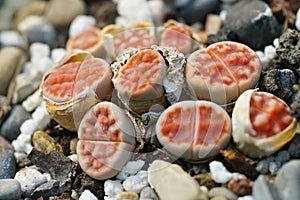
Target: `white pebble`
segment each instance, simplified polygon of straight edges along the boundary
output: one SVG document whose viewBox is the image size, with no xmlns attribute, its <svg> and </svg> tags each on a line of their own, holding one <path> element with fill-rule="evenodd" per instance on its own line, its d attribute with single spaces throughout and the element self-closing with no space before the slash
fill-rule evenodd
<svg viewBox="0 0 300 200">
<path fill-rule="evenodd" d="M 254 200 L 253 196 L 251 195 L 245 195 L 247 196 L 238 197 L 238 199 L 236 200 Z"/>
<path fill-rule="evenodd" d="M 276 38 L 273 40 L 273 44 L 275 48 L 279 48 L 279 40 L 280 39 Z"/>
<path fill-rule="evenodd" d="M 232 173 L 228 171 L 222 163 L 218 161 L 212 161 L 209 165 L 210 170 L 213 180 L 218 183 L 226 183 L 230 180 L 232 179 L 247 178 L 242 174 L 236 173 Z"/>
<path fill-rule="evenodd" d="M 264 53 L 267 58 L 271 60 L 272 59 L 276 56 L 276 49 L 273 45 L 269 45 L 264 48 Z"/>
<path fill-rule="evenodd" d="M 94 17 L 85 15 L 80 15 L 76 17 L 72 22 L 69 29 L 69 37 L 72 37 L 82 32 L 87 29 L 96 25 L 96 21 Z"/>
<path fill-rule="evenodd" d="M 141 21 L 148 22 L 153 22 L 152 14 L 148 2 L 145 0 L 131 0 L 129 4 L 127 0 L 119 0 L 118 3 L 117 8 L 118 12 L 120 15 L 120 17 L 117 17 L 116 22 L 117 25 L 126 26 L 124 27 L 130 26 L 136 23 Z"/>
<path fill-rule="evenodd" d="M 31 141 L 31 137 L 30 135 L 26 135 L 22 134 L 20 135 L 19 135 L 17 139 L 12 142 L 12 146 L 14 147 L 15 151 L 28 154 L 30 153 L 33 147 L 32 147 L 31 143 L 30 139 Z M 25 140 L 29 140 L 28 139 L 30 140 L 26 142 Z"/>
<path fill-rule="evenodd" d="M 78 163 L 78 158 L 77 154 L 71 154 L 73 155 L 69 155 L 68 158 L 72 161 L 76 163 Z"/>
<path fill-rule="evenodd" d="M 23 108 L 28 112 L 31 112 L 39 106 L 43 100 L 42 95 L 41 97 L 41 92 L 39 89 L 35 91 L 31 96 L 27 97 L 27 99 L 25 99 L 22 103 Z"/>
<path fill-rule="evenodd" d="M 31 43 L 29 50 L 30 50 L 31 60 L 34 63 L 32 59 L 33 58 L 38 58 L 36 59 L 43 57 L 49 57 L 50 55 L 50 48 L 47 44 L 36 42 L 32 44 Z"/>
<path fill-rule="evenodd" d="M 104 183 L 104 191 L 106 196 L 111 197 L 117 197 L 117 195 L 123 191 L 123 187 L 121 183 L 121 181 L 117 180 L 106 180 Z"/>
<path fill-rule="evenodd" d="M 29 119 L 27 120 L 21 125 L 20 130 L 21 134 L 30 135 L 31 135 L 38 129 L 38 125 L 36 121 L 32 119 Z"/>
<path fill-rule="evenodd" d="M 140 169 L 141 170 L 145 163 L 146 162 L 142 160 L 138 160 L 136 161 L 131 161 L 127 162 L 127 164 L 123 167 L 121 171 L 117 176 L 116 178 L 120 180 L 122 180 L 126 179 L 129 175 L 133 175 L 137 173 Z"/>
<path fill-rule="evenodd" d="M 23 159 L 27 157 L 28 155 L 26 153 L 22 152 L 15 151 L 14 154 L 15 157 L 17 161 L 18 162 Z"/>
<path fill-rule="evenodd" d="M 71 198 L 75 200 L 78 200 L 79 198 L 79 196 L 77 192 L 73 189 L 72 188 L 71 194 Z"/>
<path fill-rule="evenodd" d="M 52 50 L 51 53 L 51 58 L 54 63 L 56 63 L 61 60 L 66 53 L 67 52 L 66 49 L 62 48 L 56 48 Z"/>
<path fill-rule="evenodd" d="M 93 193 L 92 194 L 90 190 L 84 190 L 84 191 L 79 198 L 79 200 L 98 200 L 98 199 Z"/>
<path fill-rule="evenodd" d="M 129 176 L 128 179 L 127 177 L 123 183 L 123 186 L 125 190 L 131 192 L 140 193 L 142 189 L 148 185 L 148 176 L 147 171 L 142 171 L 144 170 L 140 171 L 135 175 L 133 176 Z"/>
<path fill-rule="evenodd" d="M 42 104 L 33 112 L 32 117 L 38 125 L 38 128 L 43 130 L 48 124 L 50 122 L 51 118 L 51 117 L 47 111 L 45 107 L 45 104 Z"/>
<path fill-rule="evenodd" d="M 295 25 L 298 31 L 300 31 L 300 8 L 299 8 L 296 15 L 296 20 Z"/>
<path fill-rule="evenodd" d="M 0 43 L 4 46 L 24 46 L 22 45 L 26 44 L 25 38 L 16 31 L 8 30 L 2 30 L 0 34 Z"/>
<path fill-rule="evenodd" d="M 36 61 L 35 62 L 36 68 L 40 73 L 44 75 L 54 63 L 51 58 L 47 57 L 42 57 Z"/>
<path fill-rule="evenodd" d="M 152 13 L 153 19 L 156 25 L 161 25 L 163 21 L 163 18 L 165 14 L 165 5 L 163 0 L 151 0 L 149 1 L 148 2 L 148 3 L 150 7 Z"/>
<path fill-rule="evenodd" d="M 226 19 L 227 14 L 227 10 L 222 10 L 219 15 L 222 21 L 224 22 Z"/>
<path fill-rule="evenodd" d="M 17 172 L 14 178 L 14 179 L 18 180 L 21 186 L 21 189 L 23 193 L 30 194 L 36 188 L 40 185 L 48 181 L 46 175 L 43 174 L 37 170 L 32 168 L 25 168 Z"/>
</svg>

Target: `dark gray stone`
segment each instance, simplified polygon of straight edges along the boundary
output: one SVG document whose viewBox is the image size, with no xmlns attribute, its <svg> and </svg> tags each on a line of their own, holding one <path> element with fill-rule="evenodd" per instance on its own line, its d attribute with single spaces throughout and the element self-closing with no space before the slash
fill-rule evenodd
<svg viewBox="0 0 300 200">
<path fill-rule="evenodd" d="M 70 176 L 72 169 L 72 164 L 70 159 L 63 154 L 57 151 L 52 151 L 48 154 L 42 153 L 38 151 L 34 148 L 28 156 L 28 159 L 34 164 L 50 174 L 52 178 L 60 182 L 60 191 L 70 191 L 71 187 L 70 183 L 71 181 Z"/>
<path fill-rule="evenodd" d="M 9 150 L 7 150 L 0 153 L 0 179 L 6 179 L 13 178 L 15 176 L 16 170 L 16 160 L 13 151 Z"/>
<path fill-rule="evenodd" d="M 292 140 L 291 141 L 289 145 L 288 150 L 292 158 L 300 158 L 300 134 L 296 134 Z"/>
<path fill-rule="evenodd" d="M 274 39 L 280 36 L 282 30 L 282 26 L 278 22 L 272 12 L 269 6 L 264 2 L 260 0 L 255 0 L 249 1 L 246 0 L 238 2 L 229 9 L 224 23 L 224 27 L 228 28 L 234 32 L 237 36 L 237 40 L 247 45 L 251 48 L 255 50 L 259 49 L 263 49 L 267 45 L 271 45 Z"/>
<path fill-rule="evenodd" d="M 291 106 L 291 112 L 292 116 L 296 118 L 299 122 L 300 120 L 300 91 L 298 91 L 293 95 L 293 99 L 290 108 Z"/>
<path fill-rule="evenodd" d="M 287 100 L 292 94 L 292 89 L 295 81 L 293 80 L 295 79 L 293 71 L 288 69 L 278 70 L 280 69 L 274 69 L 263 73 L 263 74 L 259 84 L 258 83 L 258 88 L 263 91 L 271 93 L 280 98 L 284 100 Z"/>
<path fill-rule="evenodd" d="M 12 110 L 9 116 L 4 122 L 2 126 L 0 131 L 1 135 L 7 139 L 7 140 L 11 141 L 17 138 L 20 133 L 20 127 L 23 123 L 26 120 L 31 118 L 31 115 L 20 105 L 16 105 Z"/>
<path fill-rule="evenodd" d="M 300 50 L 299 52 L 300 46 L 300 32 L 296 30 L 288 29 L 279 37 L 279 46 L 276 50 L 276 52 L 278 56 L 281 60 L 280 64 L 286 68 L 292 69 L 293 71 L 297 72 L 298 75 L 300 75 Z"/>
<path fill-rule="evenodd" d="M 38 25 L 31 27 L 24 33 L 30 43 L 38 42 L 48 44 L 51 48 L 55 44 L 57 36 L 55 28 L 52 25 L 48 24 L 41 24 L 39 25 Z"/>
<path fill-rule="evenodd" d="M 222 28 L 217 34 L 212 34 L 208 35 L 208 45 L 221 41 L 238 41 L 238 38 L 236 33 L 230 29 L 225 27 L 226 28 Z"/>
<path fill-rule="evenodd" d="M 20 183 L 17 180 L 13 179 L 0 179 L 0 200 L 13 200 L 20 199 L 22 194 Z"/>
<path fill-rule="evenodd" d="M 200 21 L 204 21 L 207 15 L 208 14 L 214 12 L 218 10 L 220 6 L 220 1 L 218 0 L 194 0 L 186 5 L 185 7 L 180 10 L 179 14 L 188 24 Z"/>
<path fill-rule="evenodd" d="M 254 185 L 252 191 L 253 198 L 256 200 L 282 200 L 282 199 L 276 187 L 269 182 L 268 178 L 264 175 L 261 175 L 255 180 Z"/>
<path fill-rule="evenodd" d="M 299 191 L 300 185 L 300 160 L 292 160 L 287 163 L 283 165 L 281 169 L 279 170 L 275 179 L 275 185 L 280 193 L 283 199 L 286 200 L 300 199 L 300 189 Z"/>
<path fill-rule="evenodd" d="M 51 180 L 41 185 L 32 192 L 31 197 L 31 198 L 36 199 L 40 197 L 43 197 L 45 199 L 49 198 L 49 197 L 58 195 L 59 193 L 59 182 L 55 180 Z"/>
</svg>

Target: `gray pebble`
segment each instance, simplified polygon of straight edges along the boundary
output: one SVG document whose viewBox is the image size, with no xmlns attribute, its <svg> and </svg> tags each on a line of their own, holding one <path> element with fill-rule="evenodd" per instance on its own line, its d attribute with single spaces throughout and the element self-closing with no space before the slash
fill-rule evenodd
<svg viewBox="0 0 300 200">
<path fill-rule="evenodd" d="M 281 25 L 277 21 L 270 8 L 267 3 L 259 0 L 253 0 L 251 1 L 241 1 L 235 4 L 228 10 L 224 27 L 228 28 L 237 34 L 238 40 L 243 43 L 254 49 L 262 49 L 266 46 L 272 44 L 274 39 L 280 36 L 282 29 Z"/>
<path fill-rule="evenodd" d="M 29 27 L 28 30 L 26 30 L 24 34 L 25 34 L 30 44 L 31 43 L 37 42 L 44 43 L 45 43 L 52 47 L 53 47 L 54 44 L 56 40 L 56 36 L 57 37 L 55 28 L 50 24 L 40 24 L 38 25 Z"/>
<path fill-rule="evenodd" d="M 300 161 L 299 159 L 297 160 L 292 160 L 282 166 L 283 167 L 279 170 L 275 179 L 275 185 L 280 193 L 284 200 L 293 200 L 300 199 L 300 189 L 299 191 L 300 185 Z"/>
<path fill-rule="evenodd" d="M 299 158 L 300 156 L 300 134 L 296 134 L 294 138 L 292 139 L 288 148 L 288 150 L 292 158 Z M 298 93 L 300 94 L 300 92 Z M 300 95 L 298 96 L 300 97 Z"/>
<path fill-rule="evenodd" d="M 204 21 L 207 15 L 208 14 L 218 10 L 220 3 L 218 0 L 194 0 L 186 5 L 180 12 L 180 16 L 188 23 L 194 23 L 200 21 Z"/>
<path fill-rule="evenodd" d="M 269 171 L 273 174 L 274 174 L 278 171 L 282 164 L 281 162 L 276 161 L 272 161 L 271 163 L 270 161 L 269 167 Z"/>
<path fill-rule="evenodd" d="M 291 107 L 291 112 L 292 116 L 296 118 L 299 122 L 300 120 L 300 91 L 297 91 L 293 96 L 293 100 L 290 107 Z M 300 150 L 300 146 L 298 146 L 298 151 Z"/>
<path fill-rule="evenodd" d="M 143 189 L 140 194 L 140 200 L 147 199 L 158 200 L 158 198 L 156 194 L 153 189 L 152 189 L 148 186 L 144 188 Z"/>
<path fill-rule="evenodd" d="M 20 133 L 20 127 L 23 123 L 26 120 L 31 118 L 31 115 L 20 105 L 16 105 L 12 110 L 9 116 L 3 124 L 0 130 L 0 134 L 8 140 L 11 141 L 17 138 Z"/>
<path fill-rule="evenodd" d="M 238 198 L 237 195 L 236 195 L 230 190 L 224 187 L 214 187 L 216 188 L 212 188 L 208 193 L 209 198 L 218 197 L 218 196 L 222 196 L 229 200 L 236 200 Z"/>
<path fill-rule="evenodd" d="M 16 160 L 13 151 L 9 150 L 7 150 L 0 153 L 0 179 L 6 179 L 13 178 L 15 176 L 16 170 Z"/>
<path fill-rule="evenodd" d="M 261 175 L 255 180 L 254 185 L 252 190 L 253 199 L 258 200 L 281 200 L 278 190 L 269 182 L 268 178 L 264 175 Z"/>
<path fill-rule="evenodd" d="M 0 200 L 13 200 L 21 198 L 21 193 L 22 195 L 20 183 L 17 180 L 13 179 L 0 179 Z"/>
<path fill-rule="evenodd" d="M 270 156 L 266 158 L 259 161 L 256 166 L 256 170 L 261 173 L 264 174 L 268 173 L 269 171 L 269 167 L 270 163 L 274 161 L 274 157 L 272 156 Z"/>
<path fill-rule="evenodd" d="M 284 150 L 279 152 L 278 151 L 277 157 L 276 155 L 275 160 L 282 163 L 287 161 L 290 160 L 290 155 L 289 151 Z"/>
<path fill-rule="evenodd" d="M 54 196 L 58 195 L 59 191 L 59 181 L 53 180 L 51 180 L 41 185 L 32 192 L 31 197 L 31 198 L 36 199 L 40 197 L 42 197 L 46 199 L 52 196 Z"/>
</svg>

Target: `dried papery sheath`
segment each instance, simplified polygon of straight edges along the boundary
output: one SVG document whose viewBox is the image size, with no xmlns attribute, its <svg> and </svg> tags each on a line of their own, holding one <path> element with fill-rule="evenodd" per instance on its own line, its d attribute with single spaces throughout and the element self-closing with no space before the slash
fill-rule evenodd
<svg viewBox="0 0 300 200">
<path fill-rule="evenodd" d="M 232 114 L 233 138 L 238 147 L 242 152 L 251 157 L 261 157 L 270 155 L 279 150 L 284 145 L 290 141 L 295 136 L 297 129 L 297 120 L 291 116 L 289 108 L 286 103 L 274 95 L 266 92 L 259 92 L 255 90 L 247 90 L 239 97 L 236 103 Z"/>
<path fill-rule="evenodd" d="M 171 103 L 178 102 L 182 89 L 182 85 L 184 81 L 183 68 L 185 63 L 184 54 L 177 52 L 174 48 L 160 47 L 154 45 L 150 48 L 140 50 L 132 48 L 126 50 L 116 58 L 115 62 L 111 64 L 112 71 L 114 72 L 113 82 L 118 93 L 118 96 L 127 108 L 139 114 L 141 114 L 149 111 L 150 107 L 156 104 L 165 105 L 166 103 L 166 97 Z"/>
<path fill-rule="evenodd" d="M 167 108 L 160 116 L 156 125 L 156 134 L 159 141 L 167 151 L 176 156 L 181 157 L 189 161 L 204 161 L 218 154 L 220 150 L 226 147 L 231 137 L 231 121 L 229 116 L 224 109 L 223 109 L 218 105 L 212 102 L 206 101 L 181 101 Z"/>
<path fill-rule="evenodd" d="M 108 63 L 102 59 L 92 57 L 88 52 L 80 51 L 78 52 L 74 52 L 66 56 L 44 76 L 41 86 L 43 97 L 45 99 L 47 111 L 52 115 L 53 119 L 57 121 L 60 125 L 71 131 L 76 131 L 82 117 L 87 110 L 93 105 L 103 100 L 110 100 L 113 88 L 111 79 L 112 77 L 112 73 Z"/>
</svg>

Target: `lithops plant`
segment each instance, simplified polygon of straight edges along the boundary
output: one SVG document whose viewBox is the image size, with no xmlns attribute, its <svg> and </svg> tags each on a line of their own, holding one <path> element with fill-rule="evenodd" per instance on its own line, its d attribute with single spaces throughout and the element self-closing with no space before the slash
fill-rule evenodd
<svg viewBox="0 0 300 200">
<path fill-rule="evenodd" d="M 95 179 L 102 180 L 113 177 L 118 173 L 131 157 L 133 151 L 135 147 L 135 130 L 133 125 L 129 118 L 125 113 L 123 109 L 120 108 L 116 105 L 110 102 L 101 102 L 92 107 L 84 116 L 80 124 L 78 131 L 78 138 L 77 149 L 78 161 L 82 169 L 90 176 Z"/>
<path fill-rule="evenodd" d="M 186 81 L 190 89 L 191 94 L 199 99 L 210 100 L 218 104 L 225 104 L 236 100 L 240 94 L 242 94 L 245 90 L 253 88 L 259 79 L 262 68 L 262 65 L 258 56 L 254 51 L 244 44 L 229 41 L 225 41 L 212 44 L 204 49 L 197 50 L 190 55 L 187 60 L 186 71 Z"/>
<path fill-rule="evenodd" d="M 158 37 L 159 45 L 162 46 L 174 47 L 180 52 L 186 55 L 197 49 L 199 49 L 201 45 L 201 39 L 198 34 L 196 30 L 185 24 L 177 22 L 178 21 L 172 20 L 168 20 L 163 26 L 158 28 Z"/>
<path fill-rule="evenodd" d="M 236 103 L 232 114 L 233 138 L 239 149 L 248 156 L 256 158 L 270 155 L 278 150 L 295 136 L 297 129 L 297 120 L 291 116 L 289 108 L 286 103 L 274 95 L 266 92 L 261 92 L 254 90 L 247 90 L 239 97 Z"/>
<path fill-rule="evenodd" d="M 90 27 L 92 28 L 87 29 L 73 37 L 69 38 L 66 45 L 66 50 L 71 51 L 77 49 L 78 49 L 90 52 L 93 56 L 98 57 L 104 58 L 108 55 L 107 54 L 105 47 L 105 41 L 106 39 L 101 30 L 95 27 Z"/>
<path fill-rule="evenodd" d="M 110 100 L 113 88 L 111 79 L 112 75 L 109 65 L 105 60 L 92 57 L 87 51 L 76 51 L 65 56 L 58 65 L 54 66 L 50 72 L 46 74 L 41 85 L 42 94 L 46 102 L 47 111 L 52 115 L 53 119 L 59 123 L 62 126 L 71 131 L 76 131 L 76 128 L 79 124 L 81 118 L 88 109 L 93 105 L 103 100 Z"/>
<path fill-rule="evenodd" d="M 119 54 L 124 50 L 128 48 L 135 48 L 140 49 L 149 48 L 153 45 L 156 44 L 155 29 L 153 24 L 148 22 L 142 22 L 135 24 L 131 27 L 125 28 L 121 26 L 113 25 L 109 25 L 103 28 L 102 31 L 105 35 L 109 34 L 112 35 L 113 41 L 111 48 L 112 49 L 115 51 L 111 52 L 114 56 Z"/>
<path fill-rule="evenodd" d="M 174 155 L 190 161 L 204 161 L 214 156 L 229 143 L 231 136 L 231 119 L 225 110 L 218 105 L 212 102 L 201 100 L 203 101 L 182 101 L 174 104 L 166 109 L 161 115 L 158 120 L 155 128 L 157 137 L 159 141 L 167 151 Z"/>
</svg>

